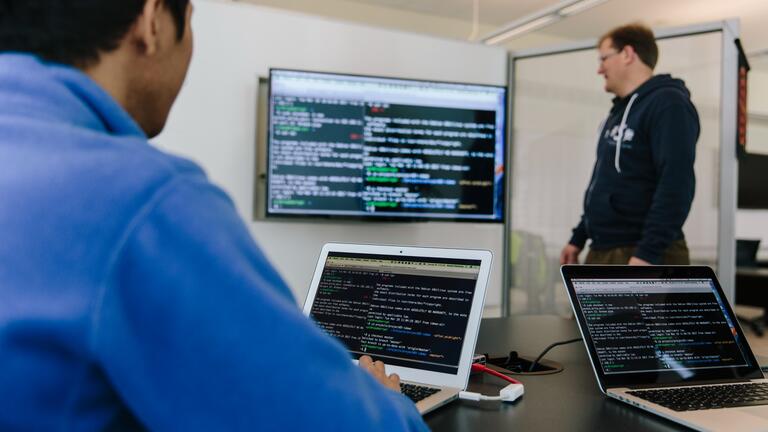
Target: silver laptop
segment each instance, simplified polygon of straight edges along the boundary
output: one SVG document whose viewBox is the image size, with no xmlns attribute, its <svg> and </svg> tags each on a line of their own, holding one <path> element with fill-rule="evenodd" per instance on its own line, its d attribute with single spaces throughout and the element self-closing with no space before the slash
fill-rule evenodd
<svg viewBox="0 0 768 432">
<path fill-rule="evenodd" d="M 344 244 L 326 244 L 321 252 L 303 311 L 328 333 L 342 341 L 349 350 L 354 362 L 363 354 L 386 363 L 387 374 L 398 373 L 403 383 L 403 392 L 414 400 L 420 413 L 424 414 L 458 397 L 458 393 L 466 388 L 481 318 L 492 257 L 490 251 Z"/>
<path fill-rule="evenodd" d="M 715 275 L 709 267 L 689 266 L 563 266 L 561 271 L 577 321 L 601 390 L 608 396 L 695 429 L 709 431 L 768 431 L 768 385 Z"/>
</svg>

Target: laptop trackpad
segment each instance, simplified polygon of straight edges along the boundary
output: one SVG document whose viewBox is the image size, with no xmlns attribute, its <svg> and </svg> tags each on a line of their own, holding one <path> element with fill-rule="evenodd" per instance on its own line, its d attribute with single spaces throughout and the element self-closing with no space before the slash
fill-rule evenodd
<svg viewBox="0 0 768 432">
<path fill-rule="evenodd" d="M 737 408 L 738 411 L 755 416 L 768 420 L 768 405 L 763 406 L 745 407 Z"/>
</svg>

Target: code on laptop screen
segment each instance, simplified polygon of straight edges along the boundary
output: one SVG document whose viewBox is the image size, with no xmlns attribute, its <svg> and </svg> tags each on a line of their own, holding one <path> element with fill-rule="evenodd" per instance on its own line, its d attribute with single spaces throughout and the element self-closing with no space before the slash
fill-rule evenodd
<svg viewBox="0 0 768 432">
<path fill-rule="evenodd" d="M 655 372 L 674 370 L 684 378 L 693 377 L 695 369 L 748 366 L 748 357 L 732 320 L 712 281 L 708 279 L 645 279 L 641 280 L 573 279 L 573 286 L 604 374 Z"/>
<path fill-rule="evenodd" d="M 327 258 L 311 309 L 310 315 L 324 330 L 344 343 L 355 358 L 365 355 L 370 355 L 389 364 L 443 373 L 456 374 L 480 268 L 480 260 L 379 255 L 330 252 Z"/>
</svg>

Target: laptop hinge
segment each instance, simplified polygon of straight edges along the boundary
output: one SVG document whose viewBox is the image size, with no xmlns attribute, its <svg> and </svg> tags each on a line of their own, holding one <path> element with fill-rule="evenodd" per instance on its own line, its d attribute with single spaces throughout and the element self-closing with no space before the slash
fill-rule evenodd
<svg viewBox="0 0 768 432">
<path fill-rule="evenodd" d="M 723 379 L 721 380 L 690 381 L 683 383 L 664 383 L 646 384 L 638 385 L 626 386 L 626 388 L 633 389 L 642 389 L 666 387 L 680 387 L 695 386 L 719 384 L 744 383 L 750 382 L 750 379 Z"/>
</svg>

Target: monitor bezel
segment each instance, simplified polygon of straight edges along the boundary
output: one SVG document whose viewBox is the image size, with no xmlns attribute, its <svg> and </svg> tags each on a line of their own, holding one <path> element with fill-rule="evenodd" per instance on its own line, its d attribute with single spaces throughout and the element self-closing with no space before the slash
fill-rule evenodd
<svg viewBox="0 0 768 432">
<path fill-rule="evenodd" d="M 495 224 L 505 224 L 507 200 L 506 194 L 509 170 L 507 164 L 508 160 L 509 126 L 509 90 L 508 86 L 453 81 L 418 79 L 392 76 L 359 74 L 286 68 L 270 67 L 269 72 L 267 98 L 267 117 L 265 147 L 266 169 L 264 173 L 265 181 L 264 217 L 269 220 L 319 221 L 317 220 L 336 221 L 383 222 L 449 222 Z M 485 87 L 503 90 L 504 95 L 503 112 L 504 123 L 501 131 L 502 141 L 502 175 L 500 183 L 500 214 L 498 218 L 449 216 L 435 216 L 424 212 L 424 216 L 404 215 L 378 215 L 374 213 L 348 214 L 339 214 L 323 212 L 308 212 L 299 214 L 271 211 L 270 196 L 271 166 L 270 162 L 272 129 L 272 81 L 274 72 L 292 72 L 339 76 L 357 78 L 365 78 L 454 85 Z"/>
<path fill-rule="evenodd" d="M 611 265 L 563 265 L 560 271 L 569 296 L 570 301 L 594 371 L 601 389 L 605 393 L 607 389 L 633 387 L 695 384 L 705 382 L 763 378 L 762 371 L 733 311 L 730 303 L 724 294 L 716 275 L 710 267 L 704 266 L 645 266 Z M 725 300 L 723 303 L 729 316 L 734 324 L 745 351 L 749 365 L 741 367 L 727 367 L 709 370 L 701 370 L 689 379 L 682 379 L 678 373 L 671 370 L 663 372 L 643 372 L 608 374 L 603 373 L 594 344 L 587 329 L 587 324 L 579 304 L 572 281 L 574 279 L 711 279 L 720 298 Z"/>
</svg>

